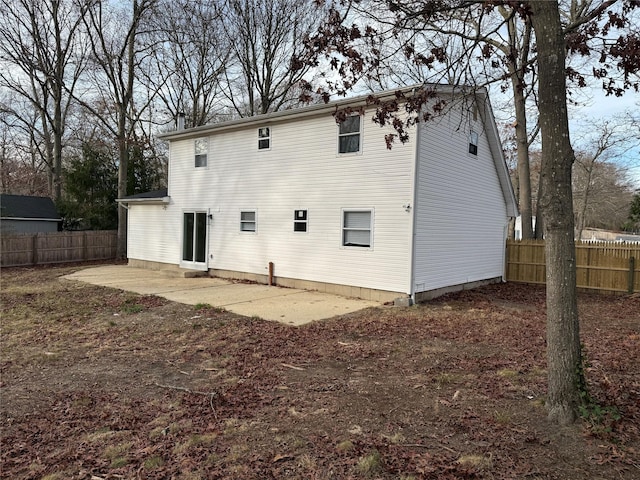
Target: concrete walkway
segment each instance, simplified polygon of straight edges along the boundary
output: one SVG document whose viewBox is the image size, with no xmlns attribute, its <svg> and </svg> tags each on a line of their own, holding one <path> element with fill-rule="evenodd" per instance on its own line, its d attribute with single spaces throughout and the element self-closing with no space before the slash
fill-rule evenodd
<svg viewBox="0 0 640 480">
<path fill-rule="evenodd" d="M 111 265 L 89 268 L 61 277 L 69 280 L 73 280 L 135 292 L 140 294 L 161 296 L 172 301 L 194 305 L 201 303 L 221 308 L 245 316 L 257 316 L 263 319 L 277 321 L 292 325 L 300 325 L 314 321 L 352 312 L 381 304 L 373 301 L 351 298 L 319 292 L 246 283 L 234 283 L 223 279 L 206 277 L 192 278 L 181 278 L 164 272 L 131 267 L 122 265 Z"/>
</svg>

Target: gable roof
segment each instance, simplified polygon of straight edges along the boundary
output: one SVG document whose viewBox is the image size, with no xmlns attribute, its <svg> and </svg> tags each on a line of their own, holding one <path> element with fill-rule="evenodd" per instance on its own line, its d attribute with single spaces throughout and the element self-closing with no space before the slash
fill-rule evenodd
<svg viewBox="0 0 640 480">
<path fill-rule="evenodd" d="M 408 96 L 420 89 L 428 89 L 440 95 L 453 95 L 468 94 L 472 91 L 465 87 L 458 87 L 447 84 L 416 84 L 378 92 L 373 92 L 358 96 L 342 98 L 325 103 L 319 103 L 297 108 L 263 114 L 210 124 L 166 132 L 158 135 L 159 138 L 171 141 L 197 137 L 203 134 L 237 129 L 256 124 L 264 124 L 278 120 L 291 120 L 331 112 L 342 108 L 353 107 L 375 107 L 369 101 L 372 95 L 381 100 L 387 100 L 396 99 L 396 93 L 401 92 Z"/>
<path fill-rule="evenodd" d="M 431 84 L 425 83 L 373 93 L 377 99 L 386 100 L 396 98 L 397 91 L 409 96 L 419 89 L 428 89 L 441 96 L 446 95 L 453 97 L 462 96 L 475 96 L 479 107 L 481 117 L 484 123 L 490 149 L 494 162 L 507 209 L 507 216 L 515 218 L 518 214 L 518 206 L 495 121 L 486 87 L 458 86 L 447 84 Z M 246 128 L 252 125 L 264 125 L 277 120 L 292 120 L 327 113 L 347 107 L 353 108 L 371 106 L 370 100 L 371 94 L 341 99 L 326 103 L 316 104 L 300 108 L 281 111 L 212 124 L 203 125 L 186 129 L 175 130 L 158 135 L 158 138 L 172 141 L 196 138 L 202 135 Z"/>
<path fill-rule="evenodd" d="M 62 220 L 51 198 L 21 195 L 0 194 L 0 218 L 7 219 L 58 221 Z"/>
</svg>

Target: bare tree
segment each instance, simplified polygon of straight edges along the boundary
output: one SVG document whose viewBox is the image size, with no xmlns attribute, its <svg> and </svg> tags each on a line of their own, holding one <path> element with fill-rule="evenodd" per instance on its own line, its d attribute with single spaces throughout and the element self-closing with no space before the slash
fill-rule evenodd
<svg viewBox="0 0 640 480">
<path fill-rule="evenodd" d="M 115 138 L 118 146 L 118 197 L 123 199 L 127 194 L 127 184 L 129 159 L 132 143 L 133 133 L 142 114 L 149 106 L 154 96 L 146 90 L 141 102 L 136 104 L 136 79 L 142 63 L 149 54 L 152 46 L 140 40 L 144 37 L 147 18 L 152 14 L 158 0 L 132 0 L 129 11 L 122 10 L 116 3 L 96 2 L 88 11 L 85 21 L 91 52 L 91 64 L 90 79 L 78 99 Z M 117 255 L 120 259 L 126 257 L 126 244 L 127 222 L 126 209 L 120 204 L 118 211 L 118 232 Z"/>
<path fill-rule="evenodd" d="M 67 118 L 72 102 L 72 95 L 84 67 L 85 55 L 78 37 L 87 8 L 87 2 L 64 0 L 39 1 L 23 0 L 2 0 L 0 4 L 0 60 L 4 65 L 0 72 L 0 85 L 27 99 L 38 113 L 39 120 L 36 126 L 44 145 L 43 153 L 49 168 L 49 190 L 57 201 L 61 196 L 62 152 Z M 18 118 L 25 120 L 29 117 L 29 113 L 15 112 Z M 23 125 L 28 125 L 29 121 L 23 121 Z"/>
<path fill-rule="evenodd" d="M 318 12 L 314 10 L 312 1 L 284 0 L 227 0 L 222 9 L 226 34 L 236 62 L 233 67 L 225 70 L 226 84 L 225 93 L 237 115 L 243 117 L 275 111 L 297 103 L 300 92 L 295 89 L 312 67 L 308 65 L 292 68 L 291 59 L 300 55 L 303 47 L 300 40 L 306 35 L 310 34 L 318 20 Z"/>
<path fill-rule="evenodd" d="M 620 165 L 613 165 L 612 160 L 617 157 L 623 157 L 628 150 L 640 143 L 640 139 L 634 139 L 627 136 L 626 126 L 616 121 L 609 120 L 605 121 L 587 121 L 588 130 L 597 133 L 593 138 L 585 140 L 581 150 L 577 151 L 573 172 L 574 209 L 576 222 L 576 238 L 581 239 L 583 228 L 592 227 L 619 229 L 624 223 L 633 192 L 625 177 L 624 167 Z"/>
<path fill-rule="evenodd" d="M 156 17 L 156 35 L 162 48 L 154 49 L 154 68 L 148 78 L 149 83 L 160 85 L 158 89 L 159 97 L 174 118 L 178 112 L 185 113 L 188 125 L 195 126 L 202 125 L 210 122 L 221 107 L 220 82 L 226 69 L 230 68 L 229 61 L 231 54 L 230 39 L 224 35 L 222 12 L 218 0 L 211 0 L 195 2 L 188 0 L 170 1 L 162 0 L 158 8 L 164 13 Z"/>
</svg>

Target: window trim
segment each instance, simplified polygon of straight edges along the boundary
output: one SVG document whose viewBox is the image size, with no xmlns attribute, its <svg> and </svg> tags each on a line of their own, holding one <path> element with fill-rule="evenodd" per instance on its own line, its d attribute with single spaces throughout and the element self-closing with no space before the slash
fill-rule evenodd
<svg viewBox="0 0 640 480">
<path fill-rule="evenodd" d="M 257 131 L 258 135 L 258 151 L 267 151 L 271 150 L 271 145 L 272 133 L 271 126 L 261 126 L 263 127 L 258 127 Z M 261 136 L 261 130 L 262 130 L 265 129 L 268 131 L 268 135 L 264 137 Z M 264 148 L 263 149 L 260 145 L 262 141 L 266 141 L 268 142 L 268 146 Z"/>
<path fill-rule="evenodd" d="M 201 137 L 194 139 L 194 168 L 199 169 L 203 169 L 208 167 L 209 147 L 209 137 Z M 206 153 L 198 153 L 198 143 L 203 141 L 206 145 Z M 204 156 L 204 165 L 198 165 L 198 157 Z"/>
<path fill-rule="evenodd" d="M 363 148 L 363 128 L 364 120 L 363 122 L 364 115 L 357 113 L 352 113 L 349 117 L 359 117 L 359 128 L 358 132 L 341 133 L 340 129 L 343 123 L 342 121 L 337 124 L 337 144 L 336 148 L 338 156 L 347 155 L 357 155 L 362 154 Z M 358 147 L 359 147 L 357 151 L 341 152 L 340 149 L 340 139 L 344 137 L 354 136 L 358 134 L 359 140 Z"/>
<path fill-rule="evenodd" d="M 374 228 L 374 218 L 375 208 L 341 208 L 341 238 L 340 240 L 341 248 L 363 250 L 373 250 Z M 369 213 L 369 229 L 361 228 L 355 228 L 353 227 L 349 228 L 345 227 L 345 221 L 347 213 L 352 213 L 363 212 Z M 345 244 L 345 230 L 360 231 L 369 231 L 369 245 L 349 245 Z"/>
<path fill-rule="evenodd" d="M 308 209 L 296 209 L 294 211 L 293 232 L 297 234 L 304 233 L 308 233 L 308 219 L 309 221 Z M 304 225 L 304 230 L 296 230 L 296 224 Z M 304 212 L 304 219 L 298 219 L 298 212 Z"/>
<path fill-rule="evenodd" d="M 241 209 L 239 216 L 239 232 L 243 234 L 253 234 L 257 233 L 258 223 L 258 218 L 257 209 Z M 243 220 L 243 213 L 254 213 L 253 220 Z M 253 223 L 253 230 L 242 229 L 244 225 L 248 225 Z"/>
</svg>

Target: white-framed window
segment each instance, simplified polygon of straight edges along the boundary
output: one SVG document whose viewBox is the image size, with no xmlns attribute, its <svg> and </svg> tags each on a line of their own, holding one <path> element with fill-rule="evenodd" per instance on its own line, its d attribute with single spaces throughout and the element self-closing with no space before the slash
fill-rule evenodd
<svg viewBox="0 0 640 480">
<path fill-rule="evenodd" d="M 195 164 L 195 168 L 203 167 L 207 167 L 208 147 L 208 138 L 200 138 L 194 140 Z"/>
<path fill-rule="evenodd" d="M 308 220 L 308 210 L 294 210 L 294 232 L 307 232 Z"/>
<path fill-rule="evenodd" d="M 475 155 L 477 155 L 478 149 L 478 133 L 473 130 L 470 131 L 469 140 L 469 153 Z"/>
<path fill-rule="evenodd" d="M 368 248 L 372 248 L 373 216 L 373 209 L 342 209 L 342 246 L 349 247 Z"/>
<path fill-rule="evenodd" d="M 271 141 L 271 131 L 270 127 L 259 127 L 258 130 L 258 150 L 269 150 Z"/>
<path fill-rule="evenodd" d="M 345 120 L 339 123 L 338 140 L 338 154 L 353 153 L 359 153 L 361 149 L 362 126 L 361 115 L 353 115 L 347 116 Z"/>
<path fill-rule="evenodd" d="M 257 214 L 256 210 L 242 210 L 240 213 L 240 232 L 257 232 Z"/>
</svg>

